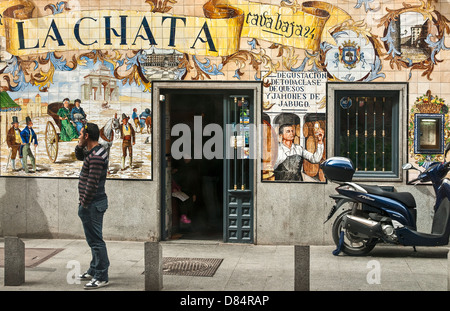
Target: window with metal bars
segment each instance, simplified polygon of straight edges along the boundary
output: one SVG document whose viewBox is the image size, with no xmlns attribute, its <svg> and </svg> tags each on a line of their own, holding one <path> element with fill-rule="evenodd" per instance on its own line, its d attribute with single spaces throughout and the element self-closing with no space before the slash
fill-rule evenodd
<svg viewBox="0 0 450 311">
<path fill-rule="evenodd" d="M 336 125 L 335 140 L 335 154 L 341 156 L 349 158 L 352 160 L 356 170 L 355 177 L 398 177 L 398 158 L 399 154 L 398 150 L 399 112 L 398 103 L 399 95 L 398 91 L 392 91 L 344 90 L 335 92 L 335 121 Z"/>
</svg>

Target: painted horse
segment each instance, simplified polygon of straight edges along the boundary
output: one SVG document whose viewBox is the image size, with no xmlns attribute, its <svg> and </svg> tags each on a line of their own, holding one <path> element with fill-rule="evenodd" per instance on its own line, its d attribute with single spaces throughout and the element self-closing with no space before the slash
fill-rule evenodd
<svg viewBox="0 0 450 311">
<path fill-rule="evenodd" d="M 120 122 L 118 118 L 117 117 L 117 112 L 114 117 L 108 120 L 106 123 L 100 130 L 99 144 L 101 144 L 107 151 L 109 156 L 110 149 L 113 143 L 114 136 L 114 132 L 118 135 L 119 135 L 120 127 Z"/>
<path fill-rule="evenodd" d="M 146 127 L 147 129 L 147 133 L 150 134 L 151 132 L 152 119 L 151 116 L 148 116 L 145 120 Z M 142 131 L 141 132 L 142 134 Z"/>
</svg>

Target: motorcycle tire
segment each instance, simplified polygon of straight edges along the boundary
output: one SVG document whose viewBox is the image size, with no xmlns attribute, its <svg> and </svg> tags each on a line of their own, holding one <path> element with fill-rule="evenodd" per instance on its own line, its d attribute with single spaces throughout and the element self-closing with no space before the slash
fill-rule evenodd
<svg viewBox="0 0 450 311">
<path fill-rule="evenodd" d="M 377 243 L 378 239 L 374 238 L 365 239 L 358 237 L 354 236 L 351 232 L 343 228 L 343 220 L 345 215 L 351 214 L 351 210 L 346 210 L 337 217 L 333 224 L 332 229 L 332 235 L 334 243 L 339 247 L 340 237 L 342 230 L 344 233 L 344 241 L 341 247 L 341 251 L 346 254 L 352 256 L 363 256 L 367 254 L 374 248 Z"/>
</svg>

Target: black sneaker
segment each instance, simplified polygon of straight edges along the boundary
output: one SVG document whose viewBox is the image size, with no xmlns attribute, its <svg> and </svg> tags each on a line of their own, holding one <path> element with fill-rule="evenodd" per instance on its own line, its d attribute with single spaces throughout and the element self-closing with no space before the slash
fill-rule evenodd
<svg viewBox="0 0 450 311">
<path fill-rule="evenodd" d="M 91 275 L 86 272 L 78 276 L 78 279 L 83 281 L 84 280 L 91 280 L 93 278 L 92 275 Z"/>
<path fill-rule="evenodd" d="M 93 279 L 91 281 L 86 284 L 85 283 L 84 289 L 95 289 L 103 287 L 108 285 L 110 283 L 107 281 L 101 281 Z"/>
</svg>

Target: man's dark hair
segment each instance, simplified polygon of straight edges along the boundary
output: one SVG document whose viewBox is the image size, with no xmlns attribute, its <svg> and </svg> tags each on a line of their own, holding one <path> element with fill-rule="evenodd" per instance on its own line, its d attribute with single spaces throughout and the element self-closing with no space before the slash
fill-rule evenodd
<svg viewBox="0 0 450 311">
<path fill-rule="evenodd" d="M 283 134 L 284 128 L 289 127 L 294 127 L 294 125 L 289 123 L 285 124 L 282 124 L 279 128 L 279 133 L 280 135 Z"/>
<path fill-rule="evenodd" d="M 81 104 L 81 100 L 79 99 L 75 99 L 74 103 L 78 103 L 77 102 Z"/>
<path fill-rule="evenodd" d="M 63 100 L 63 104 L 66 100 L 69 102 L 70 104 L 70 102 L 69 98 L 64 98 Z"/>
<path fill-rule="evenodd" d="M 84 127 L 84 132 L 89 134 L 89 139 L 93 141 L 98 141 L 100 132 L 98 126 L 94 123 L 86 123 L 86 125 Z"/>
</svg>

